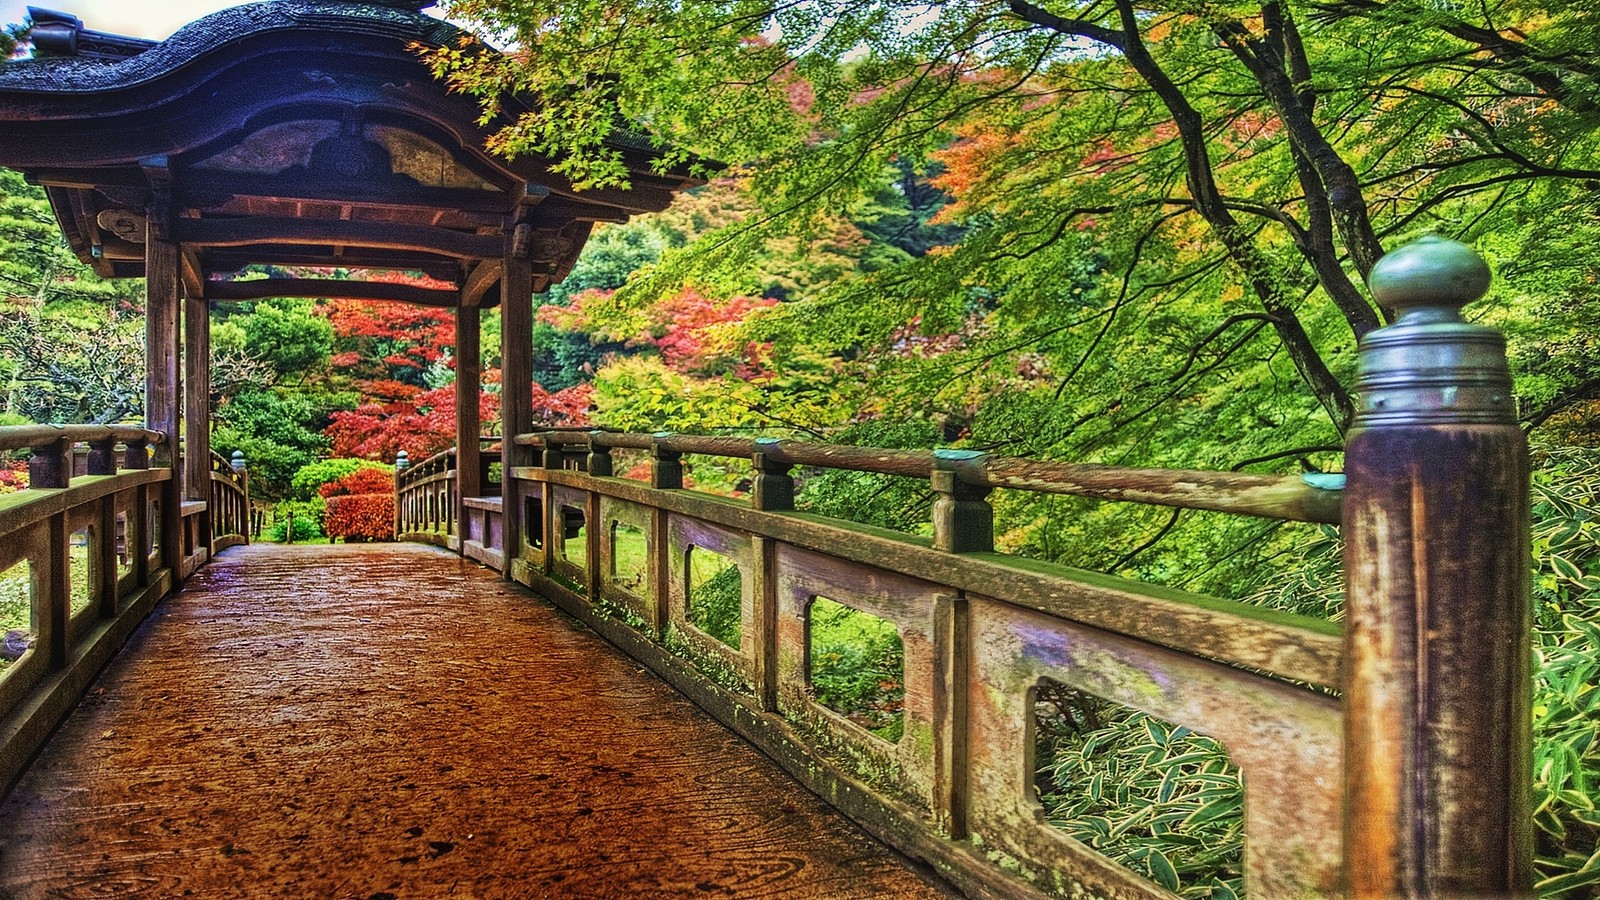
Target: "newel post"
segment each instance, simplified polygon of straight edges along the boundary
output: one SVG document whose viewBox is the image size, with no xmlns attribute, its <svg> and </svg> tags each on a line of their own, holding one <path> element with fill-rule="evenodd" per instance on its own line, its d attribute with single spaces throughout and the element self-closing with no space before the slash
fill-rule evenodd
<svg viewBox="0 0 1600 900">
<path fill-rule="evenodd" d="M 599 430 L 594 430 L 589 433 L 589 449 L 586 465 L 587 473 L 593 476 L 603 476 L 608 477 L 614 475 L 614 460 L 612 454 L 612 448 L 602 443 L 606 432 Z"/>
<path fill-rule="evenodd" d="M 1531 895 L 1529 548 L 1529 466 L 1525 438 L 1515 419 L 1504 338 L 1493 329 L 1464 323 L 1458 311 L 1487 291 L 1490 275 L 1485 263 L 1464 244 L 1426 237 L 1384 257 L 1370 274 L 1371 291 L 1380 303 L 1400 312 L 1394 324 L 1370 333 L 1361 341 L 1357 415 L 1346 446 L 1347 485 L 1343 513 L 1347 583 L 1345 657 L 1345 863 L 1352 897 Z"/>
</svg>

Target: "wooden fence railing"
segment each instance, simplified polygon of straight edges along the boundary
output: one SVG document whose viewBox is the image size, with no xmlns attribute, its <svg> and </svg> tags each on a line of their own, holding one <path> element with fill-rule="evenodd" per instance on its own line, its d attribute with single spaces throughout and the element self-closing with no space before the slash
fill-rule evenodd
<svg viewBox="0 0 1600 900">
<path fill-rule="evenodd" d="M 537 452 L 540 465 L 512 468 L 524 541 L 511 554 L 510 576 L 553 600 L 660 673 L 877 834 L 934 865 L 974 896 L 1089 891 L 1101 897 L 1160 896 L 1160 889 L 1047 825 L 1033 788 L 1036 689 L 1047 680 L 1209 735 L 1223 744 L 1250 784 L 1245 811 L 1246 841 L 1251 891 L 1259 896 L 1294 896 L 1331 890 L 1340 880 L 1340 726 L 1338 702 L 1312 686 L 1339 685 L 1340 630 L 1322 622 L 995 553 L 988 493 L 996 486 L 1151 502 L 1312 522 L 1337 521 L 1340 495 L 1297 478 L 1120 469 L 1007 460 L 963 452 L 888 450 L 779 441 L 660 435 L 567 432 L 518 435 L 514 442 Z M 891 622 L 904 646 L 902 736 L 886 741 L 819 703 L 809 677 L 811 609 L 821 597 Z M 843 469 L 925 479 L 935 494 L 931 540 L 794 511 L 794 466 Z M 694 556 L 708 552 L 731 561 L 739 572 L 739 631 L 731 646 L 694 624 Z M 682 489 L 684 454 L 750 459 L 753 475 L 749 502 Z M 652 483 L 613 477 L 613 450 L 648 451 Z M 643 542 L 644 571 L 627 571 L 624 533 Z M 482 504 L 500 516 L 498 497 Z"/>
<path fill-rule="evenodd" d="M 1131 469 L 996 458 L 972 452 L 886 450 L 766 440 L 567 431 L 514 435 L 507 450 L 512 491 L 460 501 L 479 518 L 459 533 L 460 548 L 555 601 L 779 760 L 791 773 L 879 836 L 932 866 L 973 896 L 1171 897 L 1170 893 L 1049 825 L 1034 792 L 1036 702 L 1046 687 L 1102 699 L 1217 739 L 1243 774 L 1244 881 L 1251 897 L 1526 894 L 1531 883 L 1528 792 L 1528 466 L 1499 334 L 1461 321 L 1458 308 L 1487 289 L 1487 268 L 1463 247 L 1425 241 L 1386 256 L 1372 277 L 1376 298 L 1400 318 L 1362 339 L 1358 414 L 1346 448 L 1347 485 L 1330 479 Z M 1348 585 L 1344 626 L 994 552 L 993 489 L 1034 491 L 1341 525 Z M 820 704 L 811 677 L 813 608 L 821 597 L 892 623 L 904 647 L 903 730 L 890 741 Z M 795 511 L 794 466 L 924 478 L 934 498 L 930 539 Z M 401 477 L 403 532 L 442 542 L 451 528 L 448 453 Z M 699 557 L 719 555 L 738 572 L 737 630 L 718 634 L 696 625 Z M 685 453 L 751 460 L 749 500 L 684 490 Z M 617 450 L 649 453 L 650 483 L 613 477 Z"/>
<path fill-rule="evenodd" d="M 491 523 L 482 497 L 463 498 L 458 495 L 457 456 L 455 449 L 451 447 L 421 462 L 396 465 L 396 534 L 399 539 L 429 543 L 464 551 L 467 555 L 481 559 L 487 547 L 497 546 L 495 538 L 485 539 Z M 492 467 L 501 462 L 500 451 L 491 449 L 479 452 L 480 475 L 476 480 L 486 494 L 499 495 L 500 482 L 489 478 Z M 482 444 L 499 444 L 499 437 L 484 437 Z"/>
<path fill-rule="evenodd" d="M 0 451 L 30 450 L 30 488 L 0 497 L 0 604 L 27 621 L 6 627 L 9 648 L 0 671 L 0 786 L 9 785 L 58 721 L 70 709 L 94 675 L 176 580 L 177 544 L 183 541 L 163 509 L 163 485 L 174 477 L 171 468 L 151 468 L 150 446 L 163 440 L 160 433 L 137 428 L 109 426 L 30 426 L 0 428 Z M 85 474 L 74 477 L 74 446 L 87 446 Z"/>
<path fill-rule="evenodd" d="M 236 468 L 230 460 L 213 451 L 211 455 L 211 470 L 210 474 L 211 494 L 209 511 L 211 523 L 213 553 L 228 547 L 250 543 L 252 508 L 248 490 L 248 472 Z"/>
</svg>

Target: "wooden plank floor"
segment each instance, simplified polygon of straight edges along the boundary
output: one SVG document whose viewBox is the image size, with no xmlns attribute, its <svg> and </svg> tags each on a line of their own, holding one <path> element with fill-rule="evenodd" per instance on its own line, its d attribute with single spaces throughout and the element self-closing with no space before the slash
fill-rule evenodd
<svg viewBox="0 0 1600 900">
<path fill-rule="evenodd" d="M 609 645 L 525 591 L 446 552 L 416 545 L 255 547 L 227 550 L 146 621 L 0 807 L 0 897 L 463 898 L 632 897 L 940 897 L 943 892 L 789 779 L 773 763 Z"/>
</svg>

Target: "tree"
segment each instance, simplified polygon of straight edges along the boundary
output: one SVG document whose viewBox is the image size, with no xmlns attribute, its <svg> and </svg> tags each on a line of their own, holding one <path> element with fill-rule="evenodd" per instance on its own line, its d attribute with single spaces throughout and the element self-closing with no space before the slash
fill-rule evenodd
<svg viewBox="0 0 1600 900">
<path fill-rule="evenodd" d="M 831 309 L 884 286 L 903 286 L 925 307 L 958 297 L 957 285 L 981 270 L 1003 303 L 1030 286 L 1008 259 L 1049 267 L 1088 250 L 1104 255 L 1112 278 L 1098 317 L 1073 327 L 1092 333 L 1141 306 L 1168 306 L 1242 287 L 1229 308 L 1214 304 L 1168 360 L 1205 362 L 1222 347 L 1245 353 L 1265 333 L 1337 431 L 1353 409 L 1345 388 L 1353 340 L 1383 320 L 1357 285 L 1388 245 L 1427 226 L 1470 238 L 1514 223 L 1516 205 L 1536 186 L 1569 213 L 1592 206 L 1584 182 L 1595 177 L 1593 130 L 1585 117 L 1593 96 L 1592 17 L 1583 6 L 1494 5 L 1436 11 L 1411 3 L 1352 2 L 1321 13 L 1292 3 L 1177 5 L 1155 3 L 965 2 L 931 8 L 845 2 L 785 4 L 736 0 L 690 4 L 608 3 L 602 16 L 590 0 L 456 1 L 448 11 L 527 50 L 510 56 L 451 46 L 432 53 L 435 68 L 457 87 L 491 97 L 508 88 L 532 95 L 531 110 L 492 141 L 500 153 L 545 152 L 579 186 L 622 184 L 621 150 L 605 142 L 617 122 L 646 123 L 670 163 L 690 161 L 695 151 L 748 170 L 762 214 L 637 281 L 637 291 L 658 297 L 686 279 L 736 271 L 776 231 L 811 233 L 827 216 L 879 191 L 893 162 L 925 160 L 955 140 L 973 142 L 962 199 L 970 234 L 960 265 L 898 266 L 812 301 Z M 909 316 L 853 317 L 881 340 Z"/>
</svg>

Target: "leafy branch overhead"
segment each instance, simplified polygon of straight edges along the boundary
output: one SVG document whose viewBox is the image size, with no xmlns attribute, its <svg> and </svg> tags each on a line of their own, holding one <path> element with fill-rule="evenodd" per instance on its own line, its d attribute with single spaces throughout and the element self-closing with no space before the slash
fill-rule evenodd
<svg viewBox="0 0 1600 900">
<path fill-rule="evenodd" d="M 734 231 L 715 234 L 639 282 L 633 299 L 733 271 L 765 247 L 746 233 L 815 235 L 822 222 L 880 189 L 893 160 L 925 166 L 943 156 L 975 164 L 951 178 L 967 224 L 988 245 L 956 274 L 930 260 L 869 274 L 872 288 L 911 291 L 926 306 L 954 302 L 975 275 L 1013 308 L 1052 301 L 1030 274 L 1092 251 L 1105 257 L 1098 302 L 1111 338 L 1119 319 L 1141 308 L 1180 309 L 1200 335 L 1245 307 L 1258 315 L 1299 385 L 1294 392 L 1316 403 L 1336 431 L 1349 421 L 1348 373 L 1352 341 L 1384 320 L 1359 285 L 1385 247 L 1425 229 L 1470 238 L 1528 231 L 1527 209 L 1592 217 L 1587 181 L 1593 179 L 1594 16 L 1580 5 L 1432 9 L 1414 3 L 1224 4 L 967 2 L 920 6 L 826 2 L 790 4 L 736 0 L 697 3 L 459 0 L 447 10 L 514 49 L 506 56 L 450 47 L 431 55 L 435 68 L 459 88 L 487 97 L 509 87 L 530 95 L 533 109 L 495 137 L 500 153 L 549 153 L 579 186 L 623 184 L 622 150 L 606 141 L 619 126 L 648 133 L 674 163 L 700 155 L 745 174 L 761 208 Z M 828 321 L 837 297 L 863 288 L 844 283 L 808 299 Z"/>
</svg>

